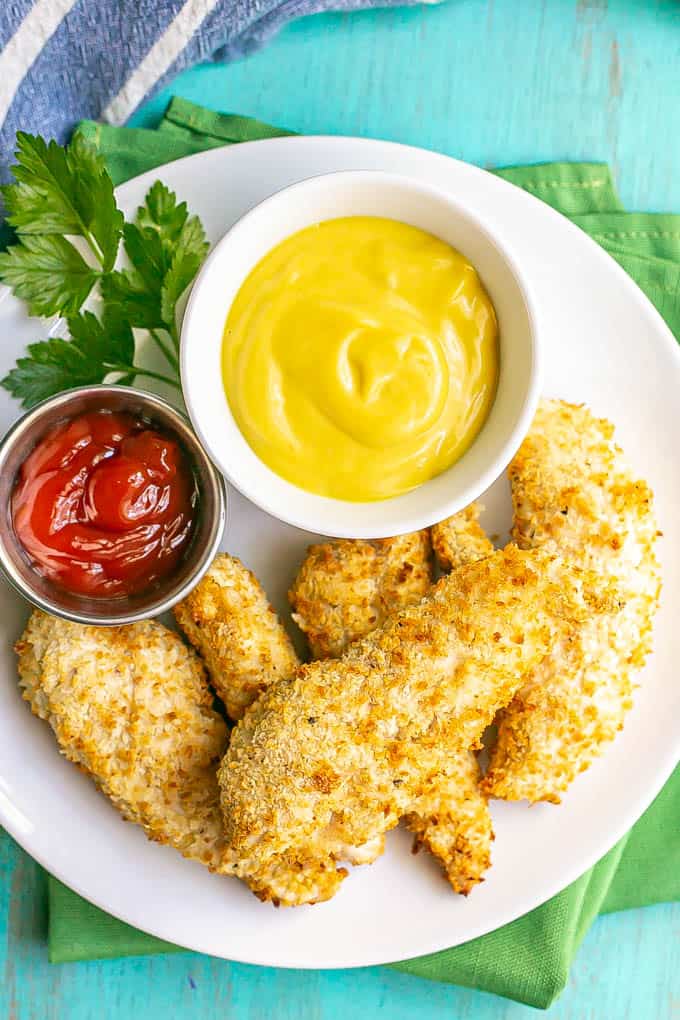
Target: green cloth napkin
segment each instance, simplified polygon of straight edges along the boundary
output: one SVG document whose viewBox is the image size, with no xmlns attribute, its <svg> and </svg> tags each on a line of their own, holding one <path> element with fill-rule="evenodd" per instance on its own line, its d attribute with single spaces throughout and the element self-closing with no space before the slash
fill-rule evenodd
<svg viewBox="0 0 680 1020">
<path fill-rule="evenodd" d="M 631 832 L 594 867 L 547 903 L 510 924 L 461 946 L 392 966 L 422 977 L 491 991 L 534 1006 L 547 1007 L 565 986 L 572 960 L 585 933 L 598 914 L 680 898 L 680 767 Z M 626 213 L 618 200 L 607 166 L 598 164 L 555 163 L 498 170 L 499 175 L 534 194 L 568 216 L 612 254 L 647 293 L 675 333 L 680 338 L 680 216 Z M 176 158 L 212 147 L 288 133 L 248 118 L 215 113 L 174 98 L 157 130 L 118 128 L 87 122 L 77 129 L 95 143 L 105 157 L 116 183 Z M 133 929 L 98 910 L 52 878 L 49 884 L 49 951 L 52 962 L 173 951 L 177 948 Z"/>
</svg>

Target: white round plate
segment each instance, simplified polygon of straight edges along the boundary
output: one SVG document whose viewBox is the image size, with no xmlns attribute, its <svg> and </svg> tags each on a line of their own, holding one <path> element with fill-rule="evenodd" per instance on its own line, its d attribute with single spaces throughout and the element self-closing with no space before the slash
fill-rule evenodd
<svg viewBox="0 0 680 1020">
<path fill-rule="evenodd" d="M 238 880 L 215 877 L 170 849 L 149 843 L 141 830 L 123 821 L 88 779 L 60 756 L 49 727 L 32 716 L 18 693 L 12 643 L 20 633 L 28 608 L 7 586 L 0 589 L 0 821 L 31 855 L 83 897 L 131 924 L 182 946 L 238 961 L 292 967 L 325 968 L 379 964 L 454 946 L 509 922 L 554 895 L 600 858 L 639 817 L 673 770 L 680 747 L 680 685 L 677 680 L 680 634 L 674 611 L 680 604 L 680 472 L 677 467 L 677 434 L 680 405 L 680 355 L 674 339 L 653 307 L 613 260 L 568 221 L 528 194 L 477 168 L 423 150 L 361 139 L 291 137 L 237 145 L 186 158 L 140 177 L 119 189 L 119 200 L 129 214 L 159 176 L 201 217 L 213 243 L 240 215 L 268 194 L 303 177 L 335 170 L 375 168 L 412 176 L 454 193 L 459 202 L 480 195 L 530 279 L 545 345 L 545 393 L 584 402 L 616 423 L 618 440 L 655 491 L 663 542 L 664 596 L 655 629 L 655 651 L 645 670 L 624 731 L 589 771 L 576 781 L 561 806 L 494 803 L 493 865 L 485 882 L 466 899 L 453 894 L 426 853 L 411 857 L 409 835 L 399 830 L 390 835 L 387 852 L 375 865 L 354 869 L 333 901 L 312 907 L 278 910 L 259 902 Z M 232 490 L 230 524 L 224 545 L 256 572 L 277 608 L 287 616 L 285 593 L 311 536 L 271 519 Z M 0 304 L 0 372 L 4 374 L 28 342 L 45 334 L 38 322 L 28 320 L 21 305 L 7 294 Z M 506 534 L 511 519 L 506 483 L 502 479 L 487 493 L 485 523 L 491 533 Z M 7 426 L 19 410 L 5 394 L 0 399 L 0 425 Z"/>
</svg>

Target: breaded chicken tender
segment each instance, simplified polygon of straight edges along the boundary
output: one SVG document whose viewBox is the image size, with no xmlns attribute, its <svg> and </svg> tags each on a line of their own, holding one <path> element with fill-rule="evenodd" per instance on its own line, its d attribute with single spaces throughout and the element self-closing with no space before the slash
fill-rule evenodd
<svg viewBox="0 0 680 1020">
<path fill-rule="evenodd" d="M 312 658 L 319 659 L 340 656 L 350 642 L 369 633 L 392 613 L 419 600 L 430 588 L 432 577 L 431 546 L 428 530 L 424 530 L 391 538 L 368 541 L 340 540 L 311 546 L 289 593 L 289 600 L 293 609 L 293 619 L 307 636 Z"/>
<path fill-rule="evenodd" d="M 494 551 L 494 547 L 479 522 L 479 517 L 484 507 L 477 503 L 472 503 L 467 508 L 435 525 L 430 529 L 433 549 L 438 563 L 442 571 L 448 572 L 468 563 L 487 557 Z"/>
<path fill-rule="evenodd" d="M 586 617 L 610 610 L 613 598 L 603 599 L 597 579 L 542 550 L 525 552 L 510 547 L 442 579 L 421 602 L 394 615 L 370 635 L 350 645 L 341 660 L 326 660 L 301 666 L 290 680 L 271 685 L 238 723 L 219 771 L 229 870 L 246 881 L 260 898 L 289 906 L 331 898 L 347 873 L 338 863 L 375 857 L 383 837 L 429 791 L 431 778 L 440 774 L 442 746 L 454 753 L 478 746 L 485 727 L 525 684 L 556 641 L 568 641 Z"/>
<path fill-rule="evenodd" d="M 89 774 L 127 820 L 140 824 L 150 839 L 174 847 L 184 855 L 218 871 L 222 863 L 224 841 L 216 769 L 227 742 L 226 724 L 212 708 L 212 698 L 200 660 L 175 633 L 152 621 L 117 627 L 96 627 L 70 623 L 35 610 L 16 648 L 22 693 L 36 715 L 50 723 L 62 754 Z"/>
<path fill-rule="evenodd" d="M 605 420 L 595 418 L 587 408 L 547 399 L 541 405 L 529 433 L 509 469 L 514 505 L 514 541 L 523 548 L 542 547 L 565 556 L 600 576 L 602 583 L 617 586 L 620 612 L 589 617 L 569 641 L 561 643 L 498 719 L 498 737 L 484 785 L 490 795 L 510 800 L 549 801 L 556 803 L 576 775 L 586 769 L 622 727 L 624 718 L 632 703 L 633 679 L 650 649 L 652 620 L 659 598 L 660 574 L 654 550 L 657 533 L 650 488 L 634 476 L 613 440 L 613 426 Z"/>
<path fill-rule="evenodd" d="M 175 606 L 174 614 L 178 624 L 204 660 L 213 686 L 225 705 L 231 719 L 238 720 L 246 709 L 268 685 L 293 673 L 300 663 L 291 641 L 255 576 L 237 558 L 224 554 L 219 554 L 202 580 L 187 597 Z"/>
<path fill-rule="evenodd" d="M 312 650 L 322 653 L 317 657 L 339 657 L 351 642 L 370 633 L 390 610 L 417 603 L 431 586 L 430 549 L 426 531 L 378 542 L 348 540 L 311 547 L 288 597 L 295 608 L 301 607 L 304 613 L 293 615 L 312 635 Z M 476 756 L 465 749 L 454 754 L 442 747 L 440 772 L 406 817 L 407 826 L 416 834 L 416 847 L 426 847 L 441 860 L 453 890 L 467 895 L 490 865 L 490 846 L 493 836 L 488 800 L 479 787 L 480 772 Z M 494 550 L 478 523 L 479 508 L 472 507 L 436 526 L 451 537 L 449 548 L 455 547 L 456 567 L 482 557 L 477 554 L 483 536 L 489 551 Z"/>
</svg>

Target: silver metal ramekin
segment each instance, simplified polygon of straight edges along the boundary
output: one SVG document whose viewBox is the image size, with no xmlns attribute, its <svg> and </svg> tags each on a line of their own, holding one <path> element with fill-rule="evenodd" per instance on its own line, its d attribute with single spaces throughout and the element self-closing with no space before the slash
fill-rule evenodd
<svg viewBox="0 0 680 1020">
<path fill-rule="evenodd" d="M 0 566 L 15 589 L 35 605 L 50 613 L 72 621 L 109 626 L 125 624 L 157 615 L 171 608 L 197 584 L 209 566 L 218 548 L 225 524 L 226 494 L 223 478 L 209 459 L 186 418 L 163 399 L 149 392 L 119 385 L 94 385 L 69 390 L 37 405 L 20 418 L 9 430 L 0 443 Z M 184 556 L 174 571 L 146 591 L 127 597 L 94 599 L 69 593 L 41 576 L 31 564 L 15 534 L 11 517 L 11 497 L 18 469 L 42 436 L 58 422 L 95 409 L 127 413 L 143 418 L 174 436 L 183 448 L 193 470 L 198 491 L 197 518 L 192 540 Z"/>
</svg>

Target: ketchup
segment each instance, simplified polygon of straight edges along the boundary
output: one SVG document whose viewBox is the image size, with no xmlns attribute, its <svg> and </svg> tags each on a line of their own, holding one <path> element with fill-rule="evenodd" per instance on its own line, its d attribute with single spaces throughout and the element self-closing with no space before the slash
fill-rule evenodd
<svg viewBox="0 0 680 1020">
<path fill-rule="evenodd" d="M 181 558 L 191 537 L 196 511 L 197 493 L 193 473 L 178 442 L 132 415 L 101 411 L 86 413 L 55 426 L 37 444 L 19 470 L 11 505 L 14 530 L 37 572 L 75 594 L 93 597 L 121 597 L 138 593 L 171 572 Z"/>
</svg>

